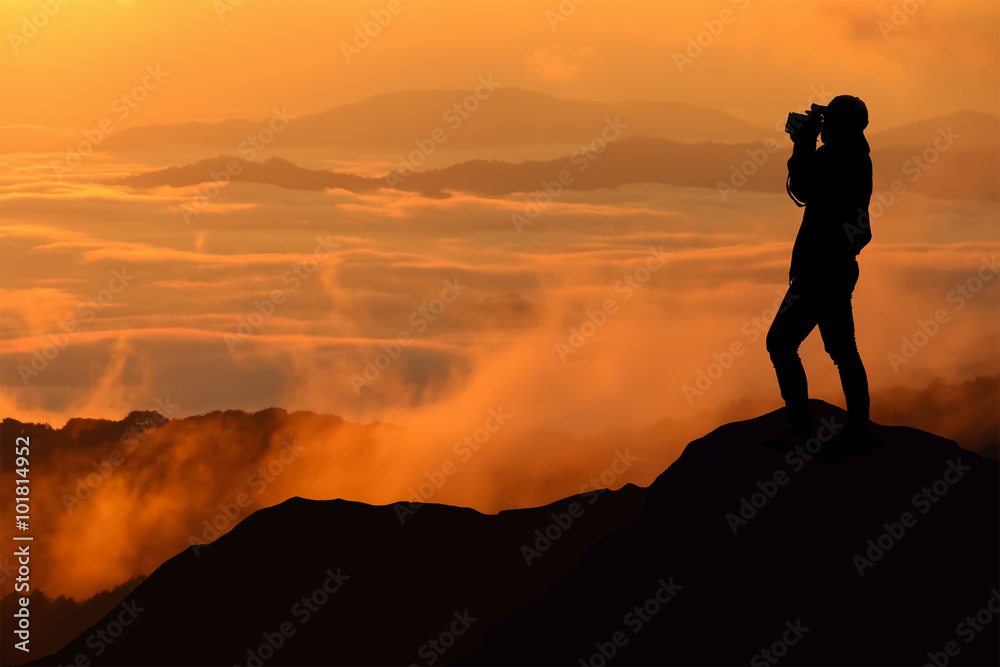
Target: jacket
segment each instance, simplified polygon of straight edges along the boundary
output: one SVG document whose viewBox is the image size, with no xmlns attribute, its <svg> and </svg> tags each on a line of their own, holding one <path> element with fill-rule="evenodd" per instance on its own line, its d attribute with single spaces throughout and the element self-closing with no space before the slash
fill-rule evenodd
<svg viewBox="0 0 1000 667">
<path fill-rule="evenodd" d="M 868 209 L 873 190 L 872 169 L 869 144 L 862 134 L 858 133 L 852 137 L 815 148 L 815 141 L 797 141 L 788 165 L 788 190 L 794 197 L 805 204 L 802 221 L 794 243 L 789 274 L 790 282 L 801 276 L 824 277 L 856 266 L 856 256 L 871 239 L 870 219 Z"/>
</svg>

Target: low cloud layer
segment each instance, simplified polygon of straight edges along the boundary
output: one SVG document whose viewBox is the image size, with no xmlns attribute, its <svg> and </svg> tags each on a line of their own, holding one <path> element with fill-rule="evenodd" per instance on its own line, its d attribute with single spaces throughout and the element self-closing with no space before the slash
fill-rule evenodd
<svg viewBox="0 0 1000 667">
<path fill-rule="evenodd" d="M 214 519 L 245 494 L 236 518 L 294 495 L 385 503 L 419 497 L 492 511 L 547 502 L 593 485 L 649 484 L 688 442 L 727 420 L 752 417 L 781 405 L 763 337 L 786 286 L 789 256 L 801 214 L 780 190 L 787 148 L 776 152 L 744 182 L 721 190 L 706 174 L 724 179 L 743 162 L 712 161 L 695 184 L 650 183 L 630 158 L 669 161 L 621 141 L 598 155 L 559 193 L 546 189 L 561 163 L 471 163 L 494 189 L 446 188 L 415 173 L 412 188 L 289 187 L 301 173 L 294 162 L 254 163 L 263 174 L 277 165 L 291 181 L 205 181 L 182 170 L 128 187 L 119 180 L 131 174 L 156 174 L 160 165 L 121 161 L 96 153 L 58 179 L 50 166 L 59 153 L 18 153 L 5 158 L 0 380 L 0 409 L 5 417 L 57 427 L 36 430 L 35 482 L 48 529 L 39 585 L 48 593 L 87 596 L 152 570 L 192 540 L 210 540 Z M 1000 360 L 997 320 L 997 198 L 956 167 L 974 158 L 996 166 L 967 133 L 946 149 L 934 148 L 936 120 L 887 135 L 884 150 L 913 155 L 915 135 L 940 153 L 913 181 L 905 165 L 879 153 L 872 244 L 861 254 L 861 279 L 854 297 L 859 346 L 870 377 L 875 419 L 925 428 L 978 448 L 989 446 Z M 842 405 L 839 377 L 816 333 L 801 348 L 813 396 Z M 368 184 L 393 155 L 377 154 L 353 178 Z M 467 163 L 430 172 L 435 179 L 476 173 Z M 101 480 L 84 500 L 85 480 L 96 473 Z M 685 151 L 736 150 L 687 145 Z"/>
</svg>

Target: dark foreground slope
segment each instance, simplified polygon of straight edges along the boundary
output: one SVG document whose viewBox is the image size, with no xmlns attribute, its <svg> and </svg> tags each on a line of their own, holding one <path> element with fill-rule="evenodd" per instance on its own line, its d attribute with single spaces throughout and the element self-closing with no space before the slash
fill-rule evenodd
<svg viewBox="0 0 1000 667">
<path fill-rule="evenodd" d="M 680 458 L 652 484 L 639 521 L 593 547 L 584 562 L 545 595 L 490 631 L 482 649 L 460 661 L 467 664 L 801 664 L 851 665 L 1000 664 L 1000 641 L 998 465 L 939 437 L 905 427 L 877 427 L 882 445 L 870 455 L 840 459 L 829 445 L 812 460 L 757 445 L 761 437 L 780 428 L 783 411 L 728 425 L 689 445 Z M 814 400 L 814 415 L 842 425 L 845 412 Z M 745 508 L 742 498 L 760 506 Z"/>
<path fill-rule="evenodd" d="M 647 490 L 628 484 L 618 491 L 595 491 L 541 507 L 484 515 L 474 510 L 443 505 L 400 503 L 381 507 L 340 500 L 318 501 L 295 498 L 255 513 L 209 546 L 191 547 L 163 564 L 113 611 L 58 652 L 36 664 L 61 664 L 168 665 L 295 665 L 443 663 L 467 653 L 479 645 L 487 629 L 545 591 L 553 582 L 577 565 L 593 542 L 637 519 Z M 532 554 L 521 546 L 536 547 L 537 531 L 560 536 Z"/>
<path fill-rule="evenodd" d="M 545 507 L 483 515 L 472 510 L 438 505 L 422 506 L 401 525 L 397 511 L 409 504 L 376 507 L 343 501 L 292 500 L 254 514 L 210 547 L 189 549 L 161 566 L 112 613 L 43 663 L 73 664 L 80 654 L 96 664 L 538 664 L 925 664 L 929 653 L 949 664 L 998 664 L 999 611 L 998 465 L 939 437 L 904 427 L 876 427 L 882 446 L 869 456 L 833 457 L 827 444 L 812 461 L 761 444 L 782 427 L 782 410 L 751 420 L 727 425 L 690 444 L 681 457 L 646 490 L 628 486 L 619 491 L 573 497 Z M 841 424 L 843 411 L 814 400 L 815 417 Z"/>
<path fill-rule="evenodd" d="M 81 630 L 95 624 L 146 578 L 140 575 L 108 590 L 101 591 L 91 597 L 79 600 L 66 596 L 49 597 L 39 588 L 32 589 L 29 596 L 29 604 L 31 627 L 30 654 L 17 649 L 15 645 L 23 640 L 12 632 L 3 632 L 0 638 L 0 653 L 3 657 L 3 664 L 20 664 L 40 655 L 45 655 L 58 650 L 79 634 Z M 14 591 L 0 599 L 0 617 L 5 628 L 21 607 L 20 600 L 22 593 Z"/>
</svg>

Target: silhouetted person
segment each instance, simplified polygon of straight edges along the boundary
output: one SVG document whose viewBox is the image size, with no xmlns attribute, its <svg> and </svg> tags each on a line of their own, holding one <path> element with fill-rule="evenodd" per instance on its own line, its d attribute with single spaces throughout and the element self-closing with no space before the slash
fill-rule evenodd
<svg viewBox="0 0 1000 667">
<path fill-rule="evenodd" d="M 867 107 L 859 98 L 845 95 L 834 98 L 824 111 L 820 123 L 815 109 L 808 122 L 790 132 L 795 147 L 788 163 L 788 192 L 806 207 L 793 249 L 786 297 L 768 332 L 766 344 L 786 407 L 793 438 L 810 434 L 807 378 L 797 350 L 817 324 L 826 350 L 838 368 L 850 416 L 845 435 L 853 444 L 867 443 L 870 399 L 866 372 L 856 345 L 851 297 L 860 273 L 856 256 L 871 239 L 868 210 L 873 188 L 870 148 L 863 132 L 868 123 Z M 824 144 L 816 149 L 817 131 Z"/>
</svg>

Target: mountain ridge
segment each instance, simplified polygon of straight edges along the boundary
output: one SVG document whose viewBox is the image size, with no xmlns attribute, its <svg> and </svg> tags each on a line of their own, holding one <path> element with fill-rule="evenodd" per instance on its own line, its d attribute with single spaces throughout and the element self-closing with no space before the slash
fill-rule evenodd
<svg viewBox="0 0 1000 667">
<path fill-rule="evenodd" d="M 783 193 L 788 151 L 772 140 L 755 143 L 680 143 L 661 138 L 627 137 L 605 143 L 598 152 L 577 152 L 554 159 L 511 162 L 493 159 L 466 160 L 445 167 L 412 172 L 396 170 L 379 177 L 303 167 L 277 155 L 256 163 L 229 154 L 112 179 L 107 183 L 142 188 L 194 186 L 214 181 L 260 183 L 294 190 L 317 191 L 340 189 L 359 194 L 385 189 L 416 193 L 429 198 L 447 198 L 458 192 L 488 197 L 545 191 L 545 186 L 580 192 L 640 183 L 659 183 L 716 190 L 725 202 L 738 190 Z M 880 192 L 898 186 L 938 199 L 971 198 L 994 200 L 1000 193 L 996 155 L 1000 155 L 999 147 L 959 144 L 938 151 L 934 146 L 935 134 L 923 145 L 896 145 L 873 149 L 875 189 Z M 918 161 L 924 150 L 934 150 L 933 161 Z M 196 196 L 188 206 L 197 208 L 204 196 Z"/>
<path fill-rule="evenodd" d="M 940 650 L 965 612 L 974 615 L 996 585 L 995 564 L 1000 547 L 995 536 L 996 514 L 997 465 L 942 438 L 906 427 L 873 427 L 881 445 L 869 456 L 836 456 L 838 449 L 822 448 L 806 463 L 805 452 L 779 452 L 767 443 L 784 421 L 784 409 L 722 426 L 695 441 L 646 490 L 629 484 L 616 491 L 588 491 L 547 505 L 485 515 L 468 508 L 407 503 L 374 506 L 343 500 L 320 501 L 294 498 L 254 513 L 210 546 L 187 548 L 155 571 L 123 601 L 145 610 L 95 664 L 255 664 L 254 659 L 273 664 L 543 664 L 601 664 L 597 658 L 629 664 L 730 664 L 748 659 L 788 624 L 806 629 L 793 661 L 797 664 L 827 664 L 863 654 L 865 664 L 913 664 L 923 653 L 898 644 L 896 632 L 917 628 L 929 651 Z M 881 523 L 902 522 L 912 486 L 934 485 L 955 458 L 963 472 L 938 499 L 932 513 L 921 514 L 860 576 L 849 554 L 866 551 L 865 538 L 881 539 Z M 995 658 L 996 622 L 963 648 L 954 665 Z M 660 628 L 643 634 L 622 623 L 621 612 L 646 599 L 660 599 L 657 613 L 642 623 Z M 86 639 L 115 619 L 112 613 L 58 653 L 32 664 L 69 663 L 86 650 Z M 816 424 L 836 431 L 846 415 L 838 407 L 812 400 Z M 949 586 L 929 591 L 911 584 L 914 572 L 949 574 Z M 300 624 L 294 602 L 312 598 L 325 601 Z M 740 497 L 754 499 L 743 525 L 726 517 L 741 510 Z M 866 623 L 887 612 L 889 633 L 872 630 Z M 832 502 L 823 495 L 833 488 L 849 489 L 848 498 Z M 716 636 L 708 621 L 726 628 L 726 642 L 708 641 Z M 191 599 L 205 599 L 208 610 L 189 609 Z M 283 576 L 258 579 L 260 572 L 280 572 Z M 167 641 L 183 632 L 187 645 Z"/>
<path fill-rule="evenodd" d="M 412 150 L 414 139 L 425 137 L 432 129 L 439 126 L 448 131 L 447 146 L 477 148 L 519 145 L 576 144 L 590 139 L 606 118 L 618 115 L 629 125 L 628 135 L 662 138 L 682 143 L 713 141 L 720 143 L 752 143 L 780 134 L 780 130 L 754 125 L 727 111 L 684 102 L 634 99 L 616 102 L 568 99 L 529 89 L 500 86 L 464 119 L 446 122 L 442 116 L 472 92 L 467 90 L 409 90 L 388 92 L 299 116 L 280 135 L 280 146 L 287 147 L 324 145 L 333 148 L 400 151 Z M 234 147 L 261 128 L 268 118 L 257 121 L 238 119 L 160 124 L 127 128 L 106 138 L 103 148 L 112 152 L 133 149 L 169 141 L 216 148 Z M 961 108 L 949 114 L 889 127 L 870 134 L 875 143 L 902 144 L 930 124 L 939 124 L 950 119 L 992 122 L 994 136 L 998 119 L 981 111 Z M 375 120 L 405 106 L 408 111 L 404 122 L 382 123 Z"/>
<path fill-rule="evenodd" d="M 393 91 L 297 117 L 279 136 L 281 146 L 324 146 L 351 149 L 413 150 L 413 140 L 427 136 L 436 126 L 448 132 L 448 146 L 476 148 L 516 145 L 545 145 L 582 142 L 590 139 L 608 116 L 622 115 L 634 130 L 681 141 L 690 137 L 728 141 L 746 141 L 763 137 L 764 130 L 725 112 L 688 103 L 649 101 L 601 102 L 567 99 L 534 90 L 499 85 L 492 91 L 479 96 L 475 105 L 466 105 L 462 112 L 452 111 L 474 92 L 467 90 L 419 90 Z M 267 122 L 266 118 L 258 122 L 235 119 L 213 122 L 193 122 L 128 128 L 107 138 L 104 148 L 113 151 L 157 144 L 166 140 L 210 147 L 235 147 Z"/>
</svg>

